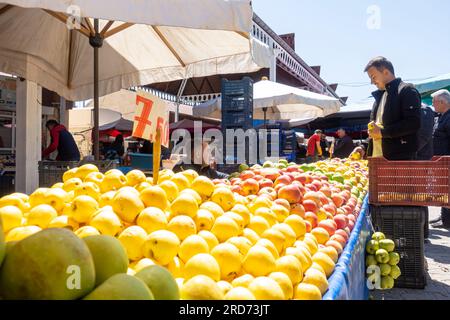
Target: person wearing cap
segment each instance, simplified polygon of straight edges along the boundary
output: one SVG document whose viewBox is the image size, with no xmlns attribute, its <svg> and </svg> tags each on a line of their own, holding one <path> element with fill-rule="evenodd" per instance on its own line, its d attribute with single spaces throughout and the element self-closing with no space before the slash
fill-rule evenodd
<svg viewBox="0 0 450 320">
<path fill-rule="evenodd" d="M 312 162 L 317 162 L 319 157 L 322 157 L 323 154 L 321 146 L 321 141 L 322 131 L 320 130 L 316 130 L 314 134 L 309 138 L 307 146 L 307 162 L 311 163 Z"/>
<path fill-rule="evenodd" d="M 333 155 L 333 157 L 339 158 L 343 159 L 348 158 L 353 151 L 355 147 L 352 138 L 348 135 L 347 134 L 345 129 L 341 128 L 336 132 L 338 138 L 334 144 Z"/>
</svg>

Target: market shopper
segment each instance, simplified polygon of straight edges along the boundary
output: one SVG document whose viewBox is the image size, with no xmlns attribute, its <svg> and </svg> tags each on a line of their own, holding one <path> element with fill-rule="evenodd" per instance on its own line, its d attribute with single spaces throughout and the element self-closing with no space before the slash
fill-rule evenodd
<svg viewBox="0 0 450 320">
<path fill-rule="evenodd" d="M 369 128 L 369 133 L 371 140 L 369 146 L 368 155 L 374 157 L 384 157 L 389 160 L 393 161 L 398 160 L 412 160 L 416 159 L 419 146 L 418 143 L 418 131 L 421 125 L 421 98 L 419 93 L 413 85 L 405 83 L 399 78 L 396 78 L 393 64 L 384 57 L 378 57 L 371 60 L 368 64 L 365 69 L 371 79 L 371 83 L 377 86 L 378 90 L 372 93 L 376 100 L 370 117 L 371 121 Z"/>
<path fill-rule="evenodd" d="M 333 149 L 333 157 L 344 159 L 349 157 L 355 147 L 352 138 L 348 135 L 347 134 L 345 129 L 341 128 L 335 133 L 338 135 L 338 139 L 335 141 Z"/>
<path fill-rule="evenodd" d="M 435 121 L 435 113 L 427 104 L 422 104 L 421 113 L 421 126 L 418 135 L 419 146 L 418 149 L 417 160 L 431 160 L 433 156 L 433 133 Z"/>
<path fill-rule="evenodd" d="M 46 122 L 46 128 L 50 131 L 51 139 L 51 144 L 43 151 L 42 158 L 45 159 L 49 157 L 49 155 L 55 151 L 59 151 L 56 160 L 61 161 L 80 161 L 80 153 L 77 145 L 72 135 L 66 128 L 66 127 L 60 124 L 55 120 L 50 120 Z"/>
<path fill-rule="evenodd" d="M 322 131 L 320 130 L 316 130 L 314 134 L 309 138 L 307 145 L 307 161 L 308 163 L 317 162 L 319 157 L 322 157 L 323 154 L 321 144 Z"/>
<path fill-rule="evenodd" d="M 447 90 L 440 90 L 433 94 L 432 93 L 433 101 L 433 105 L 436 111 L 440 116 L 438 123 L 433 136 L 434 155 L 439 156 L 450 156 L 450 92 Z M 442 208 L 441 212 L 441 216 L 438 220 L 431 221 L 433 227 L 439 227 L 450 228 L 450 208 Z"/>
</svg>

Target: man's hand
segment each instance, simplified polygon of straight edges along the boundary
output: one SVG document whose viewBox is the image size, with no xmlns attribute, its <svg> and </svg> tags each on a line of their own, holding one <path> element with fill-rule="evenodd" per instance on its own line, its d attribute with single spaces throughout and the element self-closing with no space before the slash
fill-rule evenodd
<svg viewBox="0 0 450 320">
<path fill-rule="evenodd" d="M 372 122 L 370 127 L 369 130 L 369 134 L 371 138 L 375 140 L 379 140 L 382 139 L 381 129 L 377 124 Z"/>
</svg>

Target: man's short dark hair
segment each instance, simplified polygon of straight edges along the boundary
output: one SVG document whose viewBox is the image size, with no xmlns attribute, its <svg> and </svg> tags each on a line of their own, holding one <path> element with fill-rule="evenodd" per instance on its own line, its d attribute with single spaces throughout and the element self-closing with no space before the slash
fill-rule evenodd
<svg viewBox="0 0 450 320">
<path fill-rule="evenodd" d="M 364 71 L 364 72 L 368 72 L 369 69 L 373 67 L 377 69 L 377 70 L 381 72 L 386 69 L 390 71 L 394 76 L 395 74 L 395 70 L 393 64 L 389 60 L 384 57 L 380 56 L 373 59 L 368 63 Z"/>
<path fill-rule="evenodd" d="M 56 121 L 57 120 L 52 119 L 50 121 L 49 119 L 46 123 L 46 125 L 47 129 L 50 125 L 52 125 L 56 126 L 60 124 Z"/>
</svg>

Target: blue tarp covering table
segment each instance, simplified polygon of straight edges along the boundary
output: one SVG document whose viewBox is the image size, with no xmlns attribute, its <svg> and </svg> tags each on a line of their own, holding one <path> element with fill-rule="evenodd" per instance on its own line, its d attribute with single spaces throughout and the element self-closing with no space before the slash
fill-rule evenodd
<svg viewBox="0 0 450 320">
<path fill-rule="evenodd" d="M 365 252 L 365 247 L 373 231 L 372 225 L 369 213 L 368 194 L 365 199 L 359 216 L 346 247 L 341 255 L 334 272 L 329 280 L 329 289 L 322 299 L 326 300 L 368 300 L 369 292 L 366 283 Z"/>
</svg>

